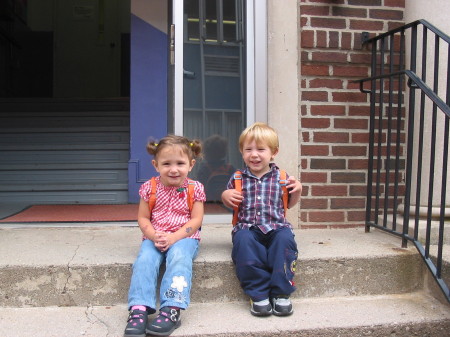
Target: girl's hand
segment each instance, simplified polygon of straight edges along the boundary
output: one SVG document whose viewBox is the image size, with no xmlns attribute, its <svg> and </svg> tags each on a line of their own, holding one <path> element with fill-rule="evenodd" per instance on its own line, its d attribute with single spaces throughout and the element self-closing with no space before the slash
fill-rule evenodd
<svg viewBox="0 0 450 337">
<path fill-rule="evenodd" d="M 222 200 L 225 205 L 226 206 L 231 208 L 233 207 L 237 207 L 239 203 L 241 203 L 243 199 L 243 198 L 242 194 L 235 189 L 227 189 L 229 190 L 225 190 L 222 194 Z"/>
<path fill-rule="evenodd" d="M 155 237 L 154 242 L 156 248 L 162 252 L 163 252 L 167 251 L 174 242 L 174 237 L 169 233 L 164 232 L 160 231 L 156 231 L 155 233 Z"/>
</svg>

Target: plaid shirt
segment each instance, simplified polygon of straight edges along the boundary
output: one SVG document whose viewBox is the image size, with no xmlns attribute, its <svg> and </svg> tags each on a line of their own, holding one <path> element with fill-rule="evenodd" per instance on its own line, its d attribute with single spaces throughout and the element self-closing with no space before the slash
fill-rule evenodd
<svg viewBox="0 0 450 337">
<path fill-rule="evenodd" d="M 233 228 L 233 232 L 243 229 L 248 229 L 253 226 L 258 226 L 261 231 L 265 234 L 272 230 L 287 226 L 292 228 L 291 224 L 285 219 L 282 197 L 282 189 L 279 182 L 280 178 L 280 174 L 279 169 L 276 165 L 271 163 L 269 172 L 259 178 L 253 175 L 247 167 L 242 172 L 242 190 L 243 200 L 239 207 L 238 222 Z M 228 183 L 227 189 L 235 189 L 234 177 L 233 176 Z"/>
</svg>

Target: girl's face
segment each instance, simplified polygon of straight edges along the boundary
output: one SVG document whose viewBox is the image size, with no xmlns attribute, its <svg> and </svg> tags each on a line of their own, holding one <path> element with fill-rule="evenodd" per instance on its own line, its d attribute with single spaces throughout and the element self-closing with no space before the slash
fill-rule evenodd
<svg viewBox="0 0 450 337">
<path fill-rule="evenodd" d="M 253 140 L 251 141 L 245 141 L 243 144 L 242 153 L 243 159 L 245 163 L 250 170 L 255 176 L 259 178 L 261 177 L 270 170 L 269 165 L 272 160 L 277 153 L 277 150 L 274 154 L 267 144 L 264 143 L 258 144 Z"/>
<path fill-rule="evenodd" d="M 177 187 L 182 185 L 188 174 L 192 169 L 195 163 L 194 159 L 190 160 L 187 154 L 183 152 L 180 146 L 167 146 L 159 152 L 154 160 L 151 161 L 156 170 L 160 175 L 160 181 L 165 186 Z"/>
</svg>

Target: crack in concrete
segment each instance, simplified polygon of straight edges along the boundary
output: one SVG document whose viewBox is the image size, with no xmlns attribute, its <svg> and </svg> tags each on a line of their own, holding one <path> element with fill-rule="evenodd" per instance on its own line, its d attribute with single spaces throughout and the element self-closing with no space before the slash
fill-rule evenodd
<svg viewBox="0 0 450 337">
<path fill-rule="evenodd" d="M 110 330 L 110 328 L 106 322 L 98 317 L 94 312 L 94 307 L 90 305 L 89 304 L 86 308 L 85 313 L 86 318 L 91 325 L 92 326 L 98 324 L 106 330 L 106 332 L 105 337 L 107 337 L 111 335 Z"/>
<path fill-rule="evenodd" d="M 62 294 L 66 294 L 67 292 L 68 285 L 72 277 L 71 266 L 72 261 L 74 260 L 81 246 L 87 244 L 95 239 L 93 235 L 88 241 L 82 244 L 78 244 L 72 256 L 69 260 L 67 264 L 67 267 L 68 275 L 65 282 L 62 292 Z"/>
</svg>

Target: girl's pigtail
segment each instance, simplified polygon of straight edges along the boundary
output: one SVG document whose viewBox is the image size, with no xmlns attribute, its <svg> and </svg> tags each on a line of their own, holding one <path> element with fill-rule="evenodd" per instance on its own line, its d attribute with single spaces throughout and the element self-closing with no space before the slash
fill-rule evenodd
<svg viewBox="0 0 450 337">
<path fill-rule="evenodd" d="M 149 154 L 154 156 L 156 154 L 158 146 L 158 144 L 155 140 L 151 140 L 147 143 L 146 147 L 147 151 Z"/>
<path fill-rule="evenodd" d="M 189 144 L 193 154 L 195 158 L 201 158 L 202 156 L 202 145 L 200 140 L 196 139 L 192 140 L 191 140 Z"/>
</svg>

